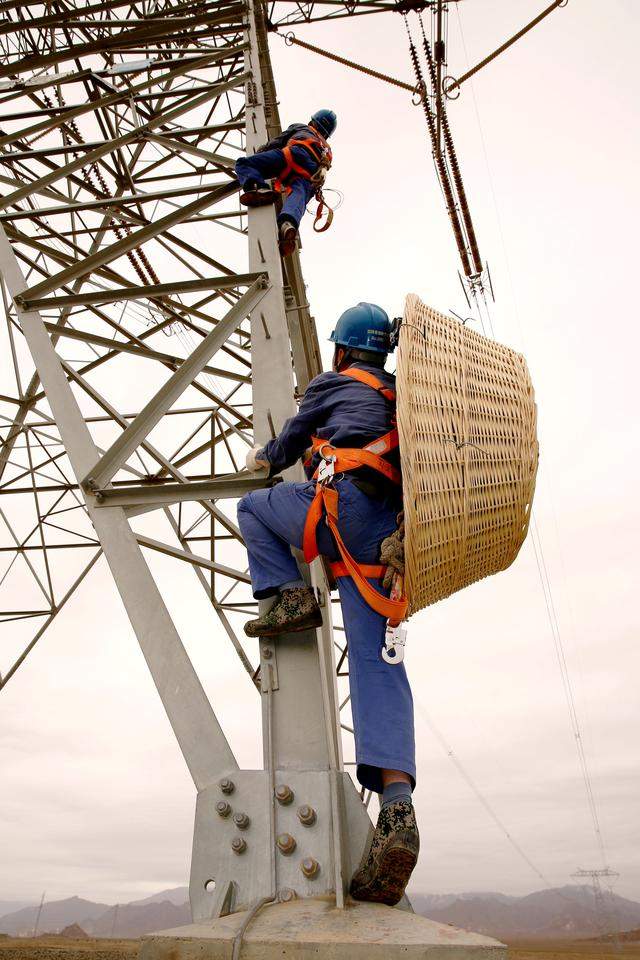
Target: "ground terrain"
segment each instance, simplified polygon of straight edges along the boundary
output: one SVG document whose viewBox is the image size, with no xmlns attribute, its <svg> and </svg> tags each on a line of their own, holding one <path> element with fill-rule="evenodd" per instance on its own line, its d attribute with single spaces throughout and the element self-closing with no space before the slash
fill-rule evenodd
<svg viewBox="0 0 640 960">
<path fill-rule="evenodd" d="M 139 940 L 122 940 L 92 939 L 72 940 L 62 937 L 46 936 L 35 938 L 18 938 L 0 937 L 0 960 L 132 960 L 137 956 Z M 509 949 L 509 960 L 594 960 L 607 960 L 611 957 L 616 957 L 620 960 L 640 960 L 640 943 L 624 944 L 620 952 L 616 954 L 611 945 L 584 942 L 557 941 L 553 942 L 540 941 L 514 944 Z"/>
</svg>

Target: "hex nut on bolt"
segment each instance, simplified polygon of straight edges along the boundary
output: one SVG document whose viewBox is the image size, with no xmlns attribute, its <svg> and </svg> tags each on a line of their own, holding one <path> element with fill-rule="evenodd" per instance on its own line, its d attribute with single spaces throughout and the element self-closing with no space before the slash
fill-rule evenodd
<svg viewBox="0 0 640 960">
<path fill-rule="evenodd" d="M 312 857 L 304 858 L 300 864 L 301 870 L 306 878 L 313 879 L 318 875 L 320 868 L 319 862 Z"/>
<path fill-rule="evenodd" d="M 301 823 L 306 826 L 310 826 L 315 824 L 317 818 L 315 809 L 308 805 L 303 805 L 298 808 L 297 815 Z"/>
<path fill-rule="evenodd" d="M 275 789 L 275 795 L 278 802 L 282 805 L 287 805 L 292 803 L 294 799 L 294 793 L 288 785 L 280 784 Z"/>
<path fill-rule="evenodd" d="M 295 899 L 295 891 L 289 888 L 284 888 L 279 892 L 278 897 L 279 902 L 290 902 Z"/>
<path fill-rule="evenodd" d="M 225 801 L 222 800 L 216 803 L 216 811 L 220 817 L 226 818 L 230 815 L 231 811 L 231 806 Z"/>
<path fill-rule="evenodd" d="M 247 848 L 247 844 L 243 837 L 234 837 L 231 843 L 231 847 L 234 853 L 241 854 L 245 852 Z"/>
<path fill-rule="evenodd" d="M 235 784 L 229 779 L 222 779 L 219 785 L 221 790 L 225 795 L 229 795 L 233 793 L 235 789 Z"/>
<path fill-rule="evenodd" d="M 294 837 L 287 833 L 283 833 L 278 836 L 276 842 L 278 848 L 282 854 L 289 855 L 293 853 L 296 848 L 296 842 Z"/>
<path fill-rule="evenodd" d="M 233 819 L 234 823 L 239 829 L 243 830 L 247 829 L 250 825 L 250 819 L 248 815 L 244 812 L 241 812 L 234 814 Z"/>
</svg>

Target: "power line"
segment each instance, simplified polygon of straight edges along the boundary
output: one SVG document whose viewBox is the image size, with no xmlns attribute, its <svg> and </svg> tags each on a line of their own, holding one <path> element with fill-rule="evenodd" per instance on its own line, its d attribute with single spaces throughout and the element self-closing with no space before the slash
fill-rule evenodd
<svg viewBox="0 0 640 960">
<path fill-rule="evenodd" d="M 534 863 L 515 839 L 489 802 L 477 786 L 420 701 L 416 699 L 416 704 L 420 713 L 434 735 L 449 758 L 491 818 L 526 864 L 547 887 L 554 889 L 553 885 Z"/>
<path fill-rule="evenodd" d="M 599 851 L 604 868 L 608 870 L 606 852 L 592 783 L 589 770 L 565 652 L 540 534 L 535 516 L 532 511 L 532 542 L 539 576 L 543 592 L 547 614 L 553 640 L 572 729 L 575 741 L 590 814 Z M 521 339 L 525 339 L 519 317 L 513 279 L 492 176 L 475 92 L 472 81 L 470 85 L 484 156 L 485 162 L 504 258 Z M 459 28 L 465 59 L 469 62 L 460 11 L 456 5 Z M 490 320 L 490 313 L 486 298 L 484 298 L 484 305 L 487 316 Z M 479 300 L 475 297 L 480 317 L 481 313 Z"/>
</svg>

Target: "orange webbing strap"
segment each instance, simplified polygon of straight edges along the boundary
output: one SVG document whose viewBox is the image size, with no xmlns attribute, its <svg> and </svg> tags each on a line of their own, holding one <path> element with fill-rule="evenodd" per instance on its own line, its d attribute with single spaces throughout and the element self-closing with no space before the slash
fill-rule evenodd
<svg viewBox="0 0 640 960">
<path fill-rule="evenodd" d="M 350 367 L 345 371 L 341 371 L 341 375 L 347 376 L 371 387 L 384 396 L 384 397 L 391 402 L 396 402 L 396 392 L 389 388 L 385 388 L 383 382 L 374 375 L 364 370 L 354 367 Z"/>
<path fill-rule="evenodd" d="M 303 547 L 305 562 L 310 563 L 318 554 L 316 535 L 316 529 L 324 508 L 327 516 L 327 522 L 333 536 L 346 569 L 364 600 L 373 610 L 395 625 L 405 619 L 408 607 L 408 599 L 392 600 L 372 587 L 358 564 L 348 551 L 338 529 L 338 492 L 335 488 L 318 484 L 315 497 L 307 516 L 303 538 Z"/>
<path fill-rule="evenodd" d="M 398 446 L 399 440 L 397 430 L 392 430 L 383 437 L 377 439 L 363 448 L 335 448 L 327 441 L 316 437 L 312 438 L 312 453 L 327 450 L 327 457 L 334 457 L 334 468 L 337 473 L 346 472 L 363 466 L 367 466 L 379 472 L 392 482 L 401 484 L 401 472 L 381 456 L 380 453 L 387 453 Z M 371 451 L 372 446 L 376 452 Z"/>
<path fill-rule="evenodd" d="M 328 155 L 328 165 L 330 166 L 332 158 L 331 150 L 326 141 L 319 134 L 311 138 L 301 139 L 292 139 L 282 150 L 285 160 L 285 166 L 274 185 L 275 190 L 289 193 L 291 188 L 286 186 L 285 181 L 293 171 L 306 179 L 313 180 L 313 175 L 303 167 L 299 165 L 294 161 L 291 147 L 300 145 L 311 153 L 318 164 L 322 163 L 322 156 L 317 155 L 313 147 L 319 145 L 322 151 Z M 327 229 L 332 217 L 323 229 Z"/>
<path fill-rule="evenodd" d="M 358 564 L 360 570 L 364 577 L 368 579 L 381 579 L 384 575 L 387 569 L 386 565 Z M 330 568 L 335 578 L 351 577 L 351 575 L 343 561 L 330 562 Z"/>
<path fill-rule="evenodd" d="M 329 229 L 333 221 L 334 215 L 334 211 L 326 201 L 320 188 L 315 195 L 318 202 L 318 206 L 313 224 L 313 231 L 319 233 L 324 232 Z M 326 207 L 326 221 L 320 225 L 323 212 Z"/>
<path fill-rule="evenodd" d="M 323 490 L 322 485 L 317 482 L 316 486 L 314 499 L 309 508 L 305 521 L 302 546 L 305 562 L 310 563 L 319 555 L 317 543 L 317 527 L 322 517 L 324 511 Z"/>
</svg>

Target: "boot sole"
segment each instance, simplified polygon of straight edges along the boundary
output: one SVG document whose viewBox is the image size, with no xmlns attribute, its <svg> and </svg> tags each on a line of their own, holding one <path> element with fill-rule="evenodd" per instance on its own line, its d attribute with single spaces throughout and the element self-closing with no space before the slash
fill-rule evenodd
<svg viewBox="0 0 640 960">
<path fill-rule="evenodd" d="M 256 207 L 274 204 L 278 193 L 273 192 L 266 194 L 259 194 L 250 192 L 240 195 L 240 202 L 244 205 L 250 207 Z"/>
<path fill-rule="evenodd" d="M 246 635 L 253 638 L 278 636 L 283 634 L 296 633 L 312 628 L 316 628 L 322 626 L 322 613 L 319 611 L 295 623 L 278 626 L 259 628 L 254 632 L 248 633 L 245 628 Z"/>
<path fill-rule="evenodd" d="M 350 893 L 355 900 L 385 904 L 393 907 L 401 900 L 418 858 L 416 853 L 409 850 L 405 847 L 392 847 L 382 855 L 377 867 L 375 876 L 366 884 L 360 887 L 352 883 Z"/>
</svg>

